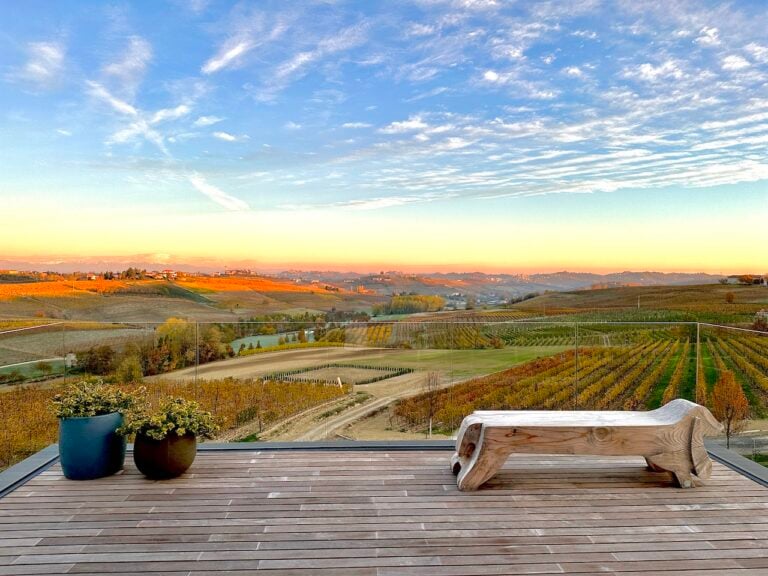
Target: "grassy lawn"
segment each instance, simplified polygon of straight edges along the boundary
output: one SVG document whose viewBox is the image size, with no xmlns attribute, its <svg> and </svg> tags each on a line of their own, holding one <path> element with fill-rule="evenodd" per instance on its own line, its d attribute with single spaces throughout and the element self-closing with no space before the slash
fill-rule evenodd
<svg viewBox="0 0 768 576">
<path fill-rule="evenodd" d="M 46 362 L 53 369 L 49 372 L 42 371 L 37 368 L 37 361 L 30 362 L 18 365 L 10 366 L 4 366 L 0 367 L 0 374 L 10 374 L 15 371 L 19 373 L 25 378 L 34 378 L 50 374 L 59 374 L 64 372 L 64 360 L 54 360 Z"/>
<path fill-rule="evenodd" d="M 406 367 L 424 371 L 441 371 L 455 377 L 464 378 L 501 371 L 536 358 L 553 355 L 570 349 L 566 346 L 517 346 L 498 349 L 462 350 L 402 350 L 388 352 L 385 357 L 374 353 L 370 357 L 362 356 L 355 359 L 356 364 L 368 362 L 373 365 Z"/>
<path fill-rule="evenodd" d="M 748 459 L 755 461 L 755 462 L 764 466 L 768 467 L 768 454 L 757 454 L 753 456 L 747 456 Z"/>
</svg>

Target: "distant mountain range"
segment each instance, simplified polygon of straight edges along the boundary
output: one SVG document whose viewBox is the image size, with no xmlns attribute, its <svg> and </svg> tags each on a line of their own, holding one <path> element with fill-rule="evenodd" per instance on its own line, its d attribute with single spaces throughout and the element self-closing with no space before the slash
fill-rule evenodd
<svg viewBox="0 0 768 576">
<path fill-rule="evenodd" d="M 627 286 L 684 285 L 716 283 L 723 276 L 700 273 L 685 273 L 637 272 L 629 271 L 607 274 L 563 272 L 532 274 L 488 274 L 479 272 L 415 274 L 392 271 L 382 272 L 378 274 L 361 274 L 346 272 L 322 271 L 303 271 L 293 270 L 276 274 L 280 277 L 293 280 L 316 281 L 339 285 L 346 285 L 352 289 L 358 288 L 379 294 L 407 292 L 437 294 L 445 296 L 457 295 L 471 295 L 490 301 L 517 297 L 533 292 L 560 291 Z"/>
<path fill-rule="evenodd" d="M 638 272 L 628 271 L 605 274 L 565 271 L 550 273 L 518 274 L 492 274 L 479 272 L 413 273 L 394 271 L 367 273 L 332 271 L 294 270 L 278 271 L 251 261 L 232 262 L 225 266 L 219 262 L 203 259 L 189 259 L 183 262 L 165 254 L 144 254 L 121 258 L 69 260 L 40 259 L 36 260 L 0 260 L 0 269 L 70 272 L 95 272 L 124 270 L 130 267 L 149 270 L 170 269 L 188 272 L 215 273 L 230 269 L 251 269 L 256 272 L 296 281 L 316 281 L 369 293 L 384 295 L 402 292 L 437 294 L 449 297 L 453 295 L 472 295 L 487 301 L 501 300 L 524 295 L 532 292 L 559 291 L 626 286 L 683 285 L 714 283 L 723 276 L 701 273 L 665 273 L 649 271 Z"/>
</svg>

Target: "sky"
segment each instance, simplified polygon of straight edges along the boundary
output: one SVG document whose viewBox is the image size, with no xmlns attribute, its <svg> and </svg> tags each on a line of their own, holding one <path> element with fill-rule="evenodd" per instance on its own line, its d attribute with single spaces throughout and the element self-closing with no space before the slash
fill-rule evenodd
<svg viewBox="0 0 768 576">
<path fill-rule="evenodd" d="M 69 259 L 146 257 L 163 263 L 186 260 L 305 268 L 518 271 L 587 270 L 601 272 L 625 270 L 765 272 L 768 214 L 768 7 L 763 0 L 715 1 L 569 0 L 532 2 L 480 0 L 233 2 L 209 0 L 122 2 L 34 1 L 0 3 L 0 258 L 57 262 Z"/>
</svg>

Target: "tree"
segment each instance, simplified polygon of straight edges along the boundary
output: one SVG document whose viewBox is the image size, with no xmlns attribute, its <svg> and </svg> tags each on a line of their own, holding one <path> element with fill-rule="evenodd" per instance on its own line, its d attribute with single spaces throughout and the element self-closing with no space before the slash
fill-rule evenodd
<svg viewBox="0 0 768 576">
<path fill-rule="evenodd" d="M 226 351 L 225 347 L 222 343 L 222 339 L 221 332 L 217 326 L 213 325 L 209 325 L 203 330 L 197 343 L 199 360 L 201 364 L 217 360 L 225 357 Z"/>
<path fill-rule="evenodd" d="M 724 285 L 728 284 L 728 278 L 721 278 L 717 281 L 721 284 Z"/>
<path fill-rule="evenodd" d="M 725 296 L 725 299 L 728 304 L 732 304 L 733 303 L 735 298 L 733 292 L 727 292 Z"/>
<path fill-rule="evenodd" d="M 44 361 L 40 361 L 35 364 L 35 369 L 47 376 L 53 371 L 53 367 L 51 363 Z"/>
<path fill-rule="evenodd" d="M 308 342 L 307 341 L 307 339 L 305 331 L 302 328 L 298 333 L 298 341 L 302 343 Z"/>
<path fill-rule="evenodd" d="M 714 388 L 711 398 L 713 415 L 725 425 L 727 448 L 730 448 L 730 439 L 732 435 L 740 430 L 749 414 L 749 404 L 741 385 L 736 382 L 733 372 L 723 371 L 720 376 Z"/>
<path fill-rule="evenodd" d="M 754 283 L 754 277 L 751 275 L 740 275 L 742 276 L 738 276 L 738 281 L 742 284 L 748 284 L 750 285 Z"/>
<path fill-rule="evenodd" d="M 170 359 L 171 369 L 181 368 L 187 365 L 195 363 L 195 325 L 183 319 L 171 317 L 165 323 L 158 327 L 157 331 L 160 342 L 166 346 L 170 353 Z"/>
<path fill-rule="evenodd" d="M 143 375 L 142 364 L 139 357 L 134 355 L 129 355 L 124 358 L 117 367 L 116 374 L 118 382 L 125 383 L 138 383 L 142 381 Z"/>
<path fill-rule="evenodd" d="M 113 370 L 115 358 L 115 350 L 108 345 L 94 346 L 85 352 L 81 365 L 85 372 L 96 375 L 103 375 L 107 374 Z"/>
<path fill-rule="evenodd" d="M 241 343 L 238 350 L 238 355 L 242 355 L 242 353 L 246 350 L 246 346 L 245 343 Z"/>
</svg>

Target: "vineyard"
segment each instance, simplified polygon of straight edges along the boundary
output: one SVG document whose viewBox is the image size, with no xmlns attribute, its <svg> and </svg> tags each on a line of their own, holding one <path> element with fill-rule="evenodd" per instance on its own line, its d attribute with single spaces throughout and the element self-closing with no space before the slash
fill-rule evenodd
<svg viewBox="0 0 768 576">
<path fill-rule="evenodd" d="M 432 320 L 391 322 L 357 323 L 331 328 L 319 341 L 359 346 L 424 349 L 452 349 L 461 350 L 495 348 L 505 346 L 625 346 L 649 339 L 679 338 L 681 333 L 690 329 L 683 326 L 669 326 L 662 323 L 645 325 L 595 322 L 589 323 L 552 323 L 533 321 L 488 320 L 488 315 L 478 315 L 471 321 L 465 317 L 461 322 L 436 321 Z M 509 316 L 504 312 L 492 316 L 502 318 Z"/>
<path fill-rule="evenodd" d="M 189 381 L 156 381 L 147 386 L 150 400 L 155 403 L 168 396 L 180 397 L 195 400 L 206 410 L 210 411 L 222 425 L 222 430 L 228 430 L 256 420 L 260 429 L 294 414 L 345 395 L 350 391 L 348 386 L 340 387 L 308 382 L 283 382 L 271 380 L 244 380 L 224 379 L 220 380 L 201 381 L 196 384 Z M 45 388 L 26 386 L 12 389 L 0 394 L 0 422 L 4 423 L 0 429 L 0 470 L 57 441 L 58 423 L 48 408 L 52 397 L 61 391 L 61 386 Z M 122 385 L 122 389 L 133 390 L 138 385 Z"/>
<path fill-rule="evenodd" d="M 415 370 L 410 368 L 355 364 L 337 363 L 331 363 L 318 366 L 312 366 L 271 374 L 264 378 L 282 381 L 303 382 L 324 382 L 328 384 L 335 384 L 338 378 L 344 383 L 351 383 L 359 385 L 369 384 L 402 375 L 411 373 Z"/>
<path fill-rule="evenodd" d="M 399 402 L 394 413 L 408 428 L 422 428 L 432 406 L 434 424 L 445 431 L 455 431 L 463 418 L 474 410 L 491 409 L 571 409 L 618 410 L 653 409 L 678 396 L 706 404 L 720 373 L 732 370 L 749 398 L 753 417 L 764 417 L 768 404 L 768 335 L 720 329 L 702 331 L 698 378 L 696 344 L 690 327 L 663 329 L 648 327 L 632 338 L 634 344 L 581 347 L 551 357 L 535 360 L 508 370 L 473 379 L 430 395 L 424 394 Z M 541 338 L 566 337 L 545 334 Z"/>
<path fill-rule="evenodd" d="M 200 277 L 179 278 L 176 284 L 190 290 L 202 293 L 221 292 L 301 292 L 311 293 L 328 291 L 325 287 L 317 285 L 301 285 L 290 281 L 258 276 L 244 277 Z"/>
<path fill-rule="evenodd" d="M 758 416 L 768 415 L 768 334 L 760 334 L 751 332 L 708 328 L 702 330 L 701 373 L 708 390 L 714 385 L 719 373 L 726 371 L 732 371 L 748 397 L 753 413 Z"/>
<path fill-rule="evenodd" d="M 755 314 L 766 306 L 767 292 L 765 286 L 712 284 L 689 286 L 645 286 L 612 288 L 566 292 L 550 292 L 514 305 L 515 310 L 538 316 L 552 316 L 565 317 L 569 320 L 584 322 L 605 321 L 640 321 L 710 322 L 717 324 L 751 324 Z"/>
<path fill-rule="evenodd" d="M 690 329 L 680 326 L 669 327 L 662 324 L 653 325 L 589 323 L 569 324 L 520 322 L 507 324 L 487 325 L 484 329 L 484 333 L 488 338 L 498 337 L 508 346 L 624 346 L 634 344 L 649 339 L 660 339 L 685 337 L 680 333 Z"/>
<path fill-rule="evenodd" d="M 344 327 L 331 328 L 319 341 L 342 343 L 349 345 L 400 348 L 429 349 L 478 349 L 494 347 L 493 342 L 484 335 L 484 325 L 466 322 L 461 323 L 449 322 L 410 322 L 354 324 Z"/>
<path fill-rule="evenodd" d="M 85 292 L 103 294 L 120 291 L 126 288 L 128 284 L 122 281 L 111 281 L 99 279 L 95 280 L 88 280 L 66 281 L 62 280 L 11 284 L 0 284 L 0 300 L 24 297 L 63 297 Z"/>
</svg>

